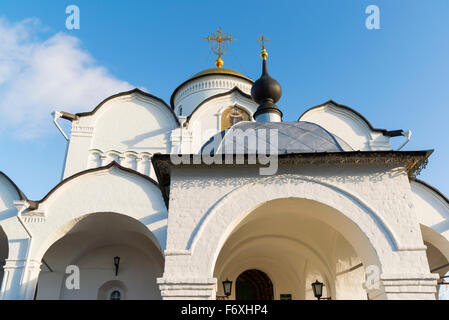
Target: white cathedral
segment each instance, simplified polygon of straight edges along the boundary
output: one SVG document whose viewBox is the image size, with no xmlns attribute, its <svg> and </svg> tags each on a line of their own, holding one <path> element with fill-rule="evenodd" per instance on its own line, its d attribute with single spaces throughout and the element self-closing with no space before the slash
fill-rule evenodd
<svg viewBox="0 0 449 320">
<path fill-rule="evenodd" d="M 449 200 L 435 188 L 415 177 L 425 166 L 432 151 L 404 151 L 391 149 L 390 139 L 407 142 L 411 135 L 408 131 L 377 129 L 357 111 L 331 100 L 306 110 L 295 122 L 282 122 L 282 110 L 275 105 L 281 96 L 281 86 L 267 74 L 267 51 L 262 47 L 263 75 L 255 82 L 240 73 L 223 67 L 220 50 L 216 68 L 201 71 L 174 89 L 169 105 L 159 98 L 138 89 L 111 95 L 88 113 L 55 112 L 55 121 L 72 121 L 62 180 L 40 200 L 30 200 L 5 173 L 0 172 L 0 265 L 1 299 L 234 299 L 239 300 L 320 299 L 437 299 L 449 266 Z M 220 45 L 225 39 L 220 30 L 215 40 Z M 260 149 L 270 137 L 268 154 Z M 217 161 L 230 155 L 231 161 Z"/>
</svg>

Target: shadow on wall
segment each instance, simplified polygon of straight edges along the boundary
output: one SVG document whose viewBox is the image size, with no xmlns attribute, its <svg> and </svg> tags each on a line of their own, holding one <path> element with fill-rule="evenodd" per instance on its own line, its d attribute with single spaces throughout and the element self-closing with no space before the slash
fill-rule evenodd
<svg viewBox="0 0 449 320">
<path fill-rule="evenodd" d="M 136 136 L 132 139 L 123 141 L 123 144 L 127 145 L 128 148 L 137 150 L 142 149 L 149 150 L 153 148 L 147 146 L 143 147 L 136 147 L 138 144 L 145 140 L 159 135 L 163 135 L 163 140 L 167 145 L 170 140 L 171 130 L 168 131 L 168 130 L 164 128 L 162 129 L 156 130 L 141 134 Z M 159 148 L 154 147 L 153 149 L 155 149 L 160 150 L 160 146 Z"/>
</svg>

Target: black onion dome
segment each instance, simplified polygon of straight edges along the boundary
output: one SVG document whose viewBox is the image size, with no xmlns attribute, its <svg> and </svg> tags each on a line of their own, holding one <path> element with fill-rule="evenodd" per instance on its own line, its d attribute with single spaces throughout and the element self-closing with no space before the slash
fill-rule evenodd
<svg viewBox="0 0 449 320">
<path fill-rule="evenodd" d="M 266 60 L 263 60 L 263 68 L 262 75 L 252 86 L 251 91 L 251 95 L 254 101 L 260 104 L 267 100 L 271 101 L 272 103 L 276 103 L 280 99 L 282 94 L 282 90 L 280 84 L 268 74 L 267 68 L 267 64 Z"/>
<path fill-rule="evenodd" d="M 280 84 L 268 74 L 267 68 L 267 64 L 266 59 L 263 59 L 263 68 L 261 77 L 252 85 L 251 91 L 251 95 L 254 101 L 258 103 L 259 107 L 253 115 L 256 120 L 258 115 L 266 113 L 275 113 L 279 115 L 282 120 L 282 113 L 275 104 L 280 99 L 282 94 L 282 90 Z"/>
</svg>

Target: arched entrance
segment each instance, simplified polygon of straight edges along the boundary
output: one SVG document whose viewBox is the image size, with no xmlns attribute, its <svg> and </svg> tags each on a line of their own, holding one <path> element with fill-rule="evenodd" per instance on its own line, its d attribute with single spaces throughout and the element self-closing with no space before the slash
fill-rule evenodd
<svg viewBox="0 0 449 320">
<path fill-rule="evenodd" d="M 161 299 L 160 292 L 156 283 L 156 278 L 162 276 L 164 262 L 160 249 L 156 246 L 154 237 L 148 229 L 140 222 L 128 216 L 114 213 L 93 213 L 81 218 L 68 230 L 64 236 L 50 246 L 43 256 L 41 270 L 38 281 L 36 299 L 60 299 L 64 300 L 91 299 L 122 299 Z M 79 269 L 79 288 L 70 287 L 67 283 L 72 283 L 74 272 L 67 272 L 67 266 L 74 266 Z"/>
<path fill-rule="evenodd" d="M 236 281 L 236 300 L 273 300 L 273 285 L 269 277 L 263 272 L 259 270 L 255 269 L 251 269 L 244 272 L 239 275 Z"/>
<path fill-rule="evenodd" d="M 231 294 L 231 299 L 242 300 L 292 299 L 297 300 L 304 299 L 315 300 L 311 284 L 317 280 L 324 283 L 323 296 L 335 299 L 367 299 L 367 293 L 363 286 L 365 275 L 362 259 L 349 241 L 334 226 L 331 214 L 335 209 L 318 202 L 305 199 L 293 199 L 289 198 L 269 201 L 251 210 L 246 216 L 234 229 L 226 240 L 220 251 L 215 267 L 214 274 L 219 283 L 228 278 L 235 283 L 235 290 Z M 329 216 L 327 222 L 317 218 L 324 215 Z M 219 285 L 217 295 L 222 295 L 222 289 Z"/>
</svg>

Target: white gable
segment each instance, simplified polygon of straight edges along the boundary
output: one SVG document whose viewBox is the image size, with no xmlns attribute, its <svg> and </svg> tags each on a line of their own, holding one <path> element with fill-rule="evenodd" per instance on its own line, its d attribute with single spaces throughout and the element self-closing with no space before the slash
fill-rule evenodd
<svg viewBox="0 0 449 320">
<path fill-rule="evenodd" d="M 189 118 L 187 126 L 187 130 L 191 136 L 191 153 L 197 153 L 201 148 L 212 136 L 221 131 L 221 118 L 224 111 L 231 106 L 237 105 L 241 109 L 252 115 L 257 109 L 258 105 L 248 96 L 236 88 L 223 94 L 219 94 L 206 100 L 195 109 Z"/>
<path fill-rule="evenodd" d="M 315 123 L 325 128 L 325 129 L 341 138 L 355 150 L 367 151 L 374 150 L 390 150 L 389 137 L 383 135 L 384 130 L 372 128 L 370 124 L 359 114 L 350 108 L 336 104 L 332 100 L 322 105 L 309 109 L 300 117 L 299 121 L 307 121 Z"/>
<path fill-rule="evenodd" d="M 172 130 L 179 126 L 178 120 L 168 105 L 158 98 L 154 97 L 136 89 L 109 98 L 104 101 L 93 111 L 89 113 L 79 114 L 79 119 L 72 122 L 72 128 L 64 175 L 66 177 L 89 168 L 103 166 L 114 160 L 126 167 L 136 170 L 139 166 L 139 162 L 144 162 L 141 172 L 147 174 L 151 171 L 149 162 L 151 154 L 169 152 L 171 148 L 171 143 L 170 139 Z"/>
</svg>

